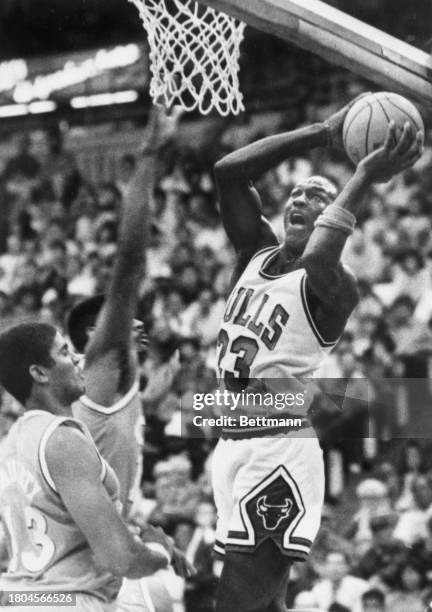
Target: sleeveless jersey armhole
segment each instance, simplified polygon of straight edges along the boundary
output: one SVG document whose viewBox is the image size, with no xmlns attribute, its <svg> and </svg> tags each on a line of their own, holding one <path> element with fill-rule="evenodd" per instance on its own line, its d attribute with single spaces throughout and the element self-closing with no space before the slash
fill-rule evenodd
<svg viewBox="0 0 432 612">
<path fill-rule="evenodd" d="M 313 332 L 321 347 L 326 348 L 332 348 L 338 343 L 339 337 L 333 340 L 327 340 L 322 334 L 318 328 L 313 316 L 307 289 L 307 276 L 305 272 L 301 280 L 301 298 L 306 317 Z"/>
<path fill-rule="evenodd" d="M 129 404 L 129 403 L 138 392 L 139 390 L 139 384 L 136 380 L 129 391 L 119 400 L 110 407 L 104 406 L 95 402 L 89 398 L 85 395 L 81 396 L 79 400 L 83 405 L 90 409 L 103 414 L 110 415 L 120 411 Z"/>
<path fill-rule="evenodd" d="M 90 436 L 90 441 L 92 442 L 101 463 L 101 481 L 104 482 L 107 472 L 107 468 L 105 460 L 102 457 L 88 432 L 86 430 L 85 426 L 74 419 L 66 417 L 60 417 L 50 423 L 43 433 L 40 440 L 38 453 L 39 463 L 42 475 L 49 488 L 58 496 L 59 494 L 49 470 L 46 458 L 46 450 L 47 444 L 51 436 L 58 427 L 62 425 L 72 426 L 82 433 L 88 438 Z"/>
</svg>

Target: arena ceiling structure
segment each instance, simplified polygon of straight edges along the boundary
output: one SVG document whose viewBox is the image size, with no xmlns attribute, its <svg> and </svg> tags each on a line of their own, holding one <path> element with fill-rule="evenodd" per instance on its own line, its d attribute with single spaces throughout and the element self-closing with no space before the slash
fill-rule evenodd
<svg viewBox="0 0 432 612">
<path fill-rule="evenodd" d="M 114 121 L 127 116 L 131 119 L 143 119 L 150 104 L 148 89 L 149 78 L 145 35 L 134 6 L 126 0 L 0 0 L 0 105 L 1 129 L 11 129 L 25 117 L 29 128 L 36 122 L 55 123 L 60 117 L 72 123 Z M 288 101 L 294 89 L 297 96 L 307 97 L 310 81 L 302 83 L 301 76 L 296 75 L 296 88 L 291 87 L 295 67 L 307 63 L 307 72 L 314 75 L 315 84 L 321 77 L 324 104 L 326 73 L 334 72 L 334 67 L 283 41 L 273 38 L 270 46 L 267 35 L 248 27 L 242 47 L 241 86 L 249 98 L 247 106 L 251 111 L 269 109 L 270 100 L 274 110 L 289 109 Z M 327 0 L 327 3 L 424 50 L 430 50 L 432 37 L 432 2 L 428 0 L 343 0 Z M 274 73 L 259 71 L 262 65 L 279 67 Z M 33 104 L 31 112 L 18 105 Z M 293 104 L 301 105 L 298 99 L 293 100 Z"/>
<path fill-rule="evenodd" d="M 0 59 L 55 53 L 68 52 L 97 47 L 104 47 L 139 39 L 142 35 L 142 29 L 133 6 L 125 0 L 1 0 L 0 5 Z M 327 0 L 328 4 L 335 6 L 352 15 L 420 48 L 429 50 L 432 38 L 432 3 L 428 0 L 348 0 Z"/>
</svg>

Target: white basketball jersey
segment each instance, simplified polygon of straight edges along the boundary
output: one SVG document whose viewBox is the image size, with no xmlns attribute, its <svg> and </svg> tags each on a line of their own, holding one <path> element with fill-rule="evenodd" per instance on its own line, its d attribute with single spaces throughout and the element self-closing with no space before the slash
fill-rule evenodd
<svg viewBox="0 0 432 612">
<path fill-rule="evenodd" d="M 223 381 L 222 386 L 226 388 L 233 388 L 232 379 L 236 378 L 251 379 L 287 379 L 312 377 L 324 358 L 336 343 L 324 340 L 315 324 L 307 303 L 306 288 L 306 273 L 303 268 L 284 274 L 272 275 L 265 271 L 278 253 L 280 247 L 270 247 L 259 252 L 252 258 L 233 290 L 227 303 L 218 339 L 218 374 Z"/>
</svg>

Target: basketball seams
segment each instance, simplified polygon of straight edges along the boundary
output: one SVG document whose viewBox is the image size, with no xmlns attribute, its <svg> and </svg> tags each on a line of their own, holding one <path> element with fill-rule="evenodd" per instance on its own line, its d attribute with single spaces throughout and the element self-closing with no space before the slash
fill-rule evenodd
<svg viewBox="0 0 432 612">
<path fill-rule="evenodd" d="M 376 101 L 380 106 L 388 122 L 389 125 L 391 121 L 391 119 L 386 110 L 380 99 L 377 96 Z M 383 99 L 385 99 L 390 102 L 389 98 L 387 96 Z"/>
<path fill-rule="evenodd" d="M 371 124 L 373 116 L 373 108 L 371 103 L 367 102 L 369 109 L 370 112 L 366 130 L 365 145 L 365 156 L 367 156 L 369 151 L 369 136 Z"/>
<path fill-rule="evenodd" d="M 347 117 L 349 121 L 345 121 L 343 132 L 343 141 L 345 150 L 352 161 L 356 164 L 375 149 L 384 138 L 390 121 L 394 118 L 399 131 L 404 123 L 408 120 L 411 125 L 418 130 L 422 128 L 422 118 L 416 107 L 408 100 L 398 95 L 393 102 L 393 94 L 388 92 L 378 92 L 358 101 L 360 108 L 353 108 L 354 114 Z M 365 109 L 369 109 L 368 115 Z"/>
<path fill-rule="evenodd" d="M 352 124 L 357 118 L 366 108 L 365 106 L 361 106 L 359 109 L 351 119 L 348 125 L 346 127 L 344 124 L 344 142 Z"/>
<path fill-rule="evenodd" d="M 377 98 L 376 101 L 380 106 L 381 107 L 386 118 L 389 123 L 390 123 L 391 120 L 386 110 L 381 101 Z M 386 98 L 387 100 L 389 99 L 387 98 Z"/>
<path fill-rule="evenodd" d="M 393 100 L 386 96 L 386 100 L 393 106 L 407 117 L 415 126 L 418 132 L 421 128 L 410 114 L 402 108 L 397 105 Z"/>
</svg>

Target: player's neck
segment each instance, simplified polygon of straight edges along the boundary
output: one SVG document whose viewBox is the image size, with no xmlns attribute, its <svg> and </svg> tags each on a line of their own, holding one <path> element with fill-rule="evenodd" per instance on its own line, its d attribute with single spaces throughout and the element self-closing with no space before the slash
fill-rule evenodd
<svg viewBox="0 0 432 612">
<path fill-rule="evenodd" d="M 41 390 L 35 389 L 25 404 L 26 411 L 31 410 L 43 410 L 55 415 L 62 416 L 72 416 L 72 408 L 70 403 L 66 403 L 61 401 L 52 395 L 49 390 Z"/>
<path fill-rule="evenodd" d="M 275 259 L 272 272 L 280 274 L 286 273 L 298 267 L 301 256 L 304 250 L 304 246 L 302 245 L 297 248 L 296 246 L 284 244 L 279 252 L 279 256 Z"/>
</svg>

